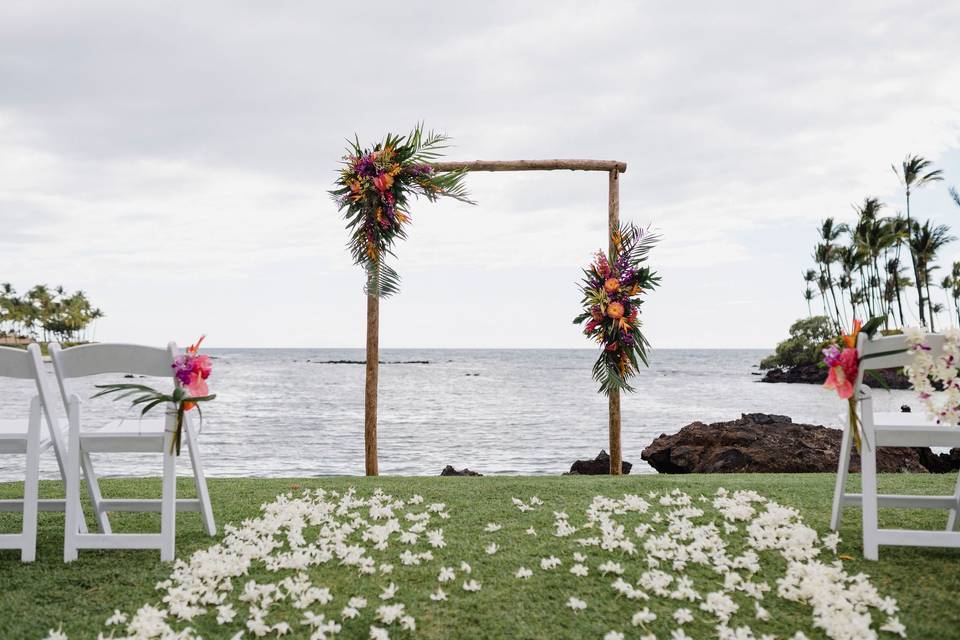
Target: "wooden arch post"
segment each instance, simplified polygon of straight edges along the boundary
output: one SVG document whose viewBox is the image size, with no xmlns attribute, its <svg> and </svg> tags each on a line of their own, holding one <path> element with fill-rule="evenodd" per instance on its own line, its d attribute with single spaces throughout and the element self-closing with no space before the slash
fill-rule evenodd
<svg viewBox="0 0 960 640">
<path fill-rule="evenodd" d="M 433 163 L 434 170 L 441 172 L 459 170 L 492 172 L 569 170 L 576 171 L 600 171 L 608 173 L 608 228 L 609 256 L 613 251 L 613 234 L 619 229 L 619 175 L 627 170 L 627 163 L 616 161 L 573 159 L 538 160 L 441 162 Z M 366 374 L 365 381 L 365 469 L 368 476 L 378 476 L 377 427 L 378 374 L 379 364 L 379 299 L 374 296 L 367 296 Z M 622 474 L 621 426 L 620 396 L 618 389 L 609 396 L 609 439 L 610 475 Z"/>
</svg>

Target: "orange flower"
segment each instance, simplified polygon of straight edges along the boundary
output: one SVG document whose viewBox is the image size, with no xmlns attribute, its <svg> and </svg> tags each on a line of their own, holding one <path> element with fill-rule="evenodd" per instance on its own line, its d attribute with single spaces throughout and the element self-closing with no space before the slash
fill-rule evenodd
<svg viewBox="0 0 960 640">
<path fill-rule="evenodd" d="M 354 194 L 359 193 L 360 189 L 360 185 L 359 181 L 354 180 L 349 182 L 349 187 Z"/>
<path fill-rule="evenodd" d="M 605 281 L 604 285 L 604 289 L 608 294 L 612 294 L 618 291 L 620 284 L 617 278 L 610 278 Z"/>
<path fill-rule="evenodd" d="M 388 173 L 377 175 L 373 180 L 375 188 L 382 193 L 388 190 L 392 187 L 394 181 L 393 176 Z"/>
<path fill-rule="evenodd" d="M 854 320 L 853 326 L 853 330 L 850 335 L 844 334 L 842 335 L 842 339 L 846 347 L 851 348 L 851 349 L 856 347 L 857 338 L 862 326 L 862 322 L 859 320 Z"/>
<path fill-rule="evenodd" d="M 611 302 L 607 307 L 607 315 L 611 318 L 615 319 L 619 319 L 623 317 L 624 313 L 624 308 L 622 304 L 618 302 Z"/>
</svg>

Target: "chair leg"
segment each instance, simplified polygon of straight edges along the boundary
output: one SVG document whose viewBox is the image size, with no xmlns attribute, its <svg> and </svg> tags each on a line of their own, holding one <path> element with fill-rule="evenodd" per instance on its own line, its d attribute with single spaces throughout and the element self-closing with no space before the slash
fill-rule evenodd
<svg viewBox="0 0 960 640">
<path fill-rule="evenodd" d="M 216 535 L 216 527 L 208 489 L 206 482 L 198 443 L 198 439 L 191 423 L 189 421 L 185 426 L 186 435 L 193 472 L 197 495 L 201 508 L 201 514 L 205 529 L 208 535 L 212 536 Z"/>
<path fill-rule="evenodd" d="M 833 502 L 830 527 L 834 531 L 838 531 L 844 506 L 844 499 L 849 468 L 852 445 L 851 428 L 853 427 L 849 425 L 843 432 L 838 459 L 838 465 Z"/>
<path fill-rule="evenodd" d="M 38 398 L 34 398 L 31 405 L 30 418 L 26 451 L 26 472 L 24 490 L 22 537 L 21 558 L 22 562 L 31 562 L 35 560 L 36 554 L 39 468 L 39 442 L 40 420 L 40 407 Z"/>
<path fill-rule="evenodd" d="M 77 559 L 78 553 L 76 542 L 76 537 L 78 533 L 78 521 L 81 512 L 80 497 L 80 456 L 79 419 L 79 399 L 74 396 L 68 406 L 69 428 L 65 485 L 65 518 L 64 541 L 64 562 L 71 562 Z"/>
<path fill-rule="evenodd" d="M 81 452 L 81 464 L 88 492 L 100 533 L 107 534 L 113 533 L 107 514 L 101 510 L 102 495 L 99 488 L 98 479 L 94 470 L 91 458 L 87 452 Z"/>
<path fill-rule="evenodd" d="M 871 449 L 864 445 L 861 449 L 862 518 L 863 526 L 863 548 L 864 558 L 868 560 L 878 560 L 878 544 L 877 540 L 878 526 L 878 509 L 876 459 L 876 444 Z"/>
<path fill-rule="evenodd" d="M 162 491 L 161 502 L 161 561 L 167 562 L 174 560 L 176 508 L 176 456 L 170 452 L 171 437 L 167 436 L 164 440 Z"/>
</svg>

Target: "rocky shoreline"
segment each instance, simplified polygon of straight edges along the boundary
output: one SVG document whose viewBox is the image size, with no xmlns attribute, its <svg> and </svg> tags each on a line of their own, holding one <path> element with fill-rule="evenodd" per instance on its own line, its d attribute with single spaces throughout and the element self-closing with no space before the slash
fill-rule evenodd
<svg viewBox="0 0 960 640">
<path fill-rule="evenodd" d="M 768 369 L 760 381 L 767 383 L 790 383 L 823 384 L 827 376 L 827 369 L 817 364 L 808 364 L 794 367 L 786 368 L 779 367 Z M 901 390 L 910 388 L 909 381 L 900 369 L 886 369 L 871 372 L 865 380 L 866 384 L 874 388 L 896 389 Z"/>
<path fill-rule="evenodd" d="M 738 420 L 708 424 L 693 422 L 672 435 L 662 434 L 643 450 L 641 458 L 661 473 L 788 473 L 833 472 L 837 470 L 842 431 L 821 426 L 795 423 L 788 416 L 755 413 L 743 414 Z M 960 447 L 938 455 L 928 447 L 883 447 L 878 451 L 878 468 L 880 472 L 945 473 L 960 470 Z M 851 471 L 858 472 L 860 468 L 859 456 L 854 452 L 851 463 Z"/>
</svg>

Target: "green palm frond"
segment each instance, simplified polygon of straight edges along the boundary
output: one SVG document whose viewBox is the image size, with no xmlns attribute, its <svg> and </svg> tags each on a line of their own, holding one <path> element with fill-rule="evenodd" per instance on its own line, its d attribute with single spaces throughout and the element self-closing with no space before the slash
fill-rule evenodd
<svg viewBox="0 0 960 640">
<path fill-rule="evenodd" d="M 394 256 L 393 247 L 397 241 L 406 238 L 405 225 L 409 224 L 411 196 L 432 202 L 444 197 L 472 204 L 465 186 L 465 170 L 442 172 L 433 170 L 433 163 L 449 145 L 450 138 L 443 133 L 424 131 L 422 123 L 418 123 L 406 136 L 388 134 L 370 149 L 362 148 L 356 135 L 348 144 L 348 151 L 334 189 L 329 192 L 343 213 L 350 237 L 349 248 L 354 263 L 365 268 L 367 276 L 365 287 L 367 294 L 384 297 L 398 292 L 400 278 L 396 271 L 384 263 L 385 256 Z"/>
<path fill-rule="evenodd" d="M 197 409 L 202 425 L 202 414 L 199 404 L 216 399 L 216 394 L 211 394 L 204 396 L 190 396 L 186 390 L 178 385 L 170 392 L 166 393 L 145 385 L 132 383 L 120 383 L 118 384 L 95 385 L 100 391 L 94 394 L 92 398 L 113 395 L 113 401 L 118 401 L 132 397 L 131 406 L 140 408 L 140 415 L 144 416 L 150 411 L 160 405 L 171 405 L 171 411 L 176 417 L 176 429 L 173 436 L 172 447 L 178 456 L 181 450 L 181 435 L 186 403 L 192 403 Z"/>
</svg>

